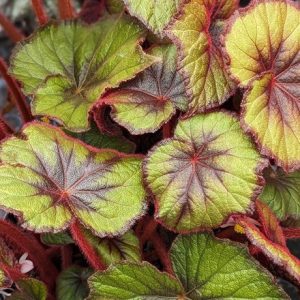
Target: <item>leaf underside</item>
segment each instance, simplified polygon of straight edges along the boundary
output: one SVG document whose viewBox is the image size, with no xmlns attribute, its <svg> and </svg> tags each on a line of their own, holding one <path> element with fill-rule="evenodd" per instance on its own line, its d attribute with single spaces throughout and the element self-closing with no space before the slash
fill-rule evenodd
<svg viewBox="0 0 300 300">
<path fill-rule="evenodd" d="M 85 131 L 89 129 L 88 112 L 106 89 L 116 87 L 123 81 L 133 78 L 136 74 L 149 66 L 154 62 L 154 58 L 144 53 L 139 44 L 145 33 L 140 27 L 126 16 L 106 16 L 96 23 L 88 26 L 77 21 L 73 21 L 56 24 L 50 24 L 36 32 L 32 37 L 26 40 L 16 49 L 12 59 L 10 71 L 23 84 L 24 90 L 27 94 L 34 94 L 32 110 L 35 115 L 47 115 L 62 121 L 67 128 L 72 131 Z"/>
<path fill-rule="evenodd" d="M 153 65 L 141 73 L 133 80 L 122 85 L 116 90 L 101 99 L 107 104 L 110 104 L 113 108 L 111 113 L 112 117 L 115 121 L 129 130 L 133 134 L 141 134 L 151 132 L 155 132 L 175 114 L 177 108 L 184 111 L 187 108 L 188 100 L 185 94 L 185 87 L 182 78 L 176 70 L 176 47 L 168 45 L 152 47 L 149 54 L 158 58 L 158 62 Z"/>
<path fill-rule="evenodd" d="M 233 213 L 244 213 L 249 210 L 252 198 L 261 190 L 259 171 L 264 164 L 264 160 L 260 158 L 249 138 L 245 136 L 240 127 L 237 118 L 225 112 L 215 112 L 204 115 L 197 115 L 189 119 L 179 121 L 175 131 L 173 139 L 164 140 L 152 149 L 144 163 L 144 172 L 146 176 L 146 182 L 156 198 L 156 217 L 166 226 L 174 231 L 184 232 L 217 227 Z"/>
<path fill-rule="evenodd" d="M 160 299 L 189 299 L 193 300 L 206 299 L 274 299 L 285 299 L 285 294 L 274 284 L 270 275 L 257 265 L 244 248 L 235 244 L 218 240 L 209 234 L 195 234 L 187 236 L 179 236 L 172 245 L 171 252 L 171 257 L 176 278 L 171 277 L 166 273 L 162 273 L 151 265 L 145 262 L 141 264 L 126 263 L 117 265 L 104 272 L 98 272 L 89 279 L 89 284 L 91 288 L 91 299 L 139 299 L 143 300 Z"/>
<path fill-rule="evenodd" d="M 225 68 L 225 64 L 220 48 L 220 35 L 223 31 L 224 24 L 227 19 L 234 11 L 238 6 L 238 1 L 234 0 L 224 0 L 220 1 L 208 0 L 192 0 L 183 6 L 182 10 L 173 20 L 166 30 L 168 36 L 178 48 L 180 71 L 184 77 L 186 82 L 188 94 L 190 98 L 189 109 L 187 114 L 191 115 L 197 112 L 202 112 L 213 107 L 217 107 L 228 99 L 235 89 L 235 84 L 229 77 Z"/>
<path fill-rule="evenodd" d="M 145 194 L 141 181 L 141 162 L 139 158 L 124 155 L 112 150 L 100 150 L 89 146 L 67 136 L 60 130 L 52 126 L 35 122 L 26 126 L 23 132 L 23 139 L 13 137 L 5 141 L 1 146 L 0 157 L 2 164 L 0 168 L 0 205 L 9 211 L 22 216 L 23 221 L 22 226 L 38 232 L 50 231 L 55 232 L 64 230 L 73 220 L 78 220 L 99 236 L 114 235 L 125 231 L 143 211 Z"/>
<path fill-rule="evenodd" d="M 278 165 L 287 171 L 296 170 L 300 165 L 299 155 L 300 149 L 300 125 L 299 121 L 300 113 L 299 101 L 300 97 L 299 87 L 300 75 L 300 11 L 292 2 L 278 0 L 270 1 L 265 0 L 257 2 L 236 16 L 231 21 L 225 37 L 225 48 L 230 60 L 230 72 L 240 83 L 241 87 L 248 87 L 242 103 L 242 121 L 244 129 L 252 134 L 261 148 L 262 153 L 275 159 Z"/>
</svg>

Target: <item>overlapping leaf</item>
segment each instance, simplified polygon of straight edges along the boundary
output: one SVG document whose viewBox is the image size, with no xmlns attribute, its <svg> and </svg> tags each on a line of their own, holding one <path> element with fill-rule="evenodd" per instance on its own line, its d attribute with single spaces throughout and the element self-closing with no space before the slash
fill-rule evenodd
<svg viewBox="0 0 300 300">
<path fill-rule="evenodd" d="M 276 265 L 284 270 L 288 272 L 288 273 L 294 280 L 298 285 L 300 282 L 300 260 L 296 257 L 291 254 L 287 248 L 279 244 L 274 243 L 270 240 L 253 225 L 242 220 L 238 221 L 244 228 L 246 235 L 253 245 L 257 247 Z"/>
<path fill-rule="evenodd" d="M 71 266 L 60 274 L 57 281 L 57 290 L 56 292 L 57 296 L 57 300 L 79 300 L 86 299 L 89 293 L 87 282 L 88 277 L 92 274 L 92 270 L 86 268 L 82 268 L 77 266 Z"/>
<path fill-rule="evenodd" d="M 130 14 L 138 18 L 148 28 L 162 39 L 164 36 L 164 29 L 168 24 L 172 18 L 179 10 L 184 1 L 185 0 L 123 0 Z"/>
<path fill-rule="evenodd" d="M 235 244 L 218 240 L 209 234 L 194 234 L 189 236 L 179 236 L 172 246 L 171 255 L 176 278 L 171 277 L 166 273 L 161 273 L 150 264 L 144 263 L 139 265 L 130 263 L 118 265 L 104 272 L 98 272 L 89 279 L 91 290 L 90 299 L 162 299 L 166 298 L 171 299 L 233 299 L 286 299 L 285 294 L 274 284 L 270 275 L 255 263 L 244 248 Z"/>
<path fill-rule="evenodd" d="M 123 81 L 131 79 L 139 72 L 154 63 L 154 58 L 143 53 L 139 44 L 144 35 L 144 31 L 127 16 L 107 16 L 95 24 L 87 26 L 77 22 L 71 22 L 58 24 L 51 24 L 41 29 L 19 47 L 13 57 L 11 71 L 16 78 L 22 82 L 26 93 L 35 95 L 32 106 L 33 113 L 40 115 L 49 115 L 62 121 L 68 129 L 75 131 L 84 131 L 89 128 L 88 119 L 88 112 L 93 105 L 106 89 L 116 87 Z"/>
<path fill-rule="evenodd" d="M 144 172 L 146 176 L 146 182 L 156 198 L 156 217 L 167 227 L 176 231 L 188 231 L 219 226 L 231 214 L 237 212 L 245 213 L 249 209 L 252 198 L 261 190 L 260 183 L 260 177 L 257 173 L 264 163 L 251 142 L 243 133 L 236 117 L 225 112 L 215 112 L 204 115 L 197 115 L 191 118 L 179 122 L 176 128 L 173 139 L 165 140 L 153 148 L 146 158 L 144 166 Z"/>
<path fill-rule="evenodd" d="M 49 245 L 56 245 L 54 246 L 60 245 L 58 246 L 66 245 L 74 243 L 74 241 L 70 235 L 66 232 L 60 232 L 58 233 L 45 233 L 41 235 L 41 240 L 44 244 Z"/>
<path fill-rule="evenodd" d="M 265 171 L 266 184 L 260 198 L 263 201 L 272 209 L 280 220 L 284 220 L 290 217 L 296 220 L 300 220 L 300 172 L 298 171 L 292 172 L 294 173 L 286 174 L 281 168 L 273 169 L 270 168 Z"/>
<path fill-rule="evenodd" d="M 287 171 L 292 171 L 300 166 L 299 154 L 300 150 L 300 125 L 299 121 L 300 113 L 299 101 L 300 97 L 299 87 L 300 79 L 300 10 L 289 1 L 275 0 L 264 0 L 262 1 L 253 1 L 253 5 L 236 15 L 231 22 L 225 40 L 225 47 L 230 60 L 230 71 L 243 87 L 249 87 L 248 91 L 244 96 L 242 107 L 243 126 L 245 130 L 253 135 L 260 146 L 262 153 L 275 159 L 277 163 Z"/>
<path fill-rule="evenodd" d="M 76 219 L 100 236 L 113 235 L 125 230 L 143 211 L 145 194 L 141 181 L 141 159 L 135 156 L 126 156 L 112 150 L 97 150 L 67 136 L 60 130 L 52 126 L 39 123 L 31 123 L 24 130 L 22 139 L 14 137 L 9 139 L 2 144 L 0 154 L 1 163 L 0 170 L 0 204 L 7 210 L 22 216 L 23 221 L 22 226 L 39 232 L 48 231 L 58 232 L 64 230 L 70 223 Z"/>
<path fill-rule="evenodd" d="M 188 91 L 190 97 L 189 110 L 189 115 L 197 112 L 201 112 L 212 107 L 215 107 L 226 101 L 235 89 L 235 85 L 228 75 L 225 69 L 225 65 L 220 48 L 220 35 L 223 30 L 225 22 L 238 6 L 238 1 L 234 0 L 223 0 L 219 1 L 211 0 L 191 0 L 183 7 L 181 11 L 167 28 L 167 34 L 178 48 L 180 55 L 180 59 L 179 63 L 181 71 L 186 80 Z"/>
<path fill-rule="evenodd" d="M 174 115 L 177 108 L 184 111 L 187 107 L 188 100 L 185 94 L 185 89 L 183 79 L 176 69 L 176 48 L 173 46 L 161 46 L 153 47 L 149 54 L 159 58 L 160 60 L 140 74 L 133 80 L 121 86 L 120 88 L 104 97 L 102 101 L 113 106 L 112 117 L 116 122 L 125 127 L 133 134 L 139 134 L 156 131 Z"/>
<path fill-rule="evenodd" d="M 16 282 L 17 287 L 18 291 L 17 289 L 9 298 L 9 299 L 14 300 L 46 300 L 47 296 L 47 289 L 44 283 L 38 280 L 31 278 L 25 278 L 27 279 L 23 279 Z"/>
</svg>

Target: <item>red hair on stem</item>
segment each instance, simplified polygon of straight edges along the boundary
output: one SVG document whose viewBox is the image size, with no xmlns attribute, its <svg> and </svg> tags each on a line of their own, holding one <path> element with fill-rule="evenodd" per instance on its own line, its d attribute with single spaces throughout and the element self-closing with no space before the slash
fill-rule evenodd
<svg viewBox="0 0 300 300">
<path fill-rule="evenodd" d="M 96 270 L 105 270 L 106 268 L 103 262 L 101 261 L 94 248 L 93 248 L 85 237 L 81 229 L 81 225 L 76 221 L 75 221 L 71 224 L 70 229 L 73 238 L 85 256 L 92 267 Z"/>
<path fill-rule="evenodd" d="M 44 9 L 43 2 L 42 0 L 32 0 L 32 6 L 34 11 L 36 15 L 40 25 L 43 25 L 47 23 L 48 21 L 48 17 Z"/>
<path fill-rule="evenodd" d="M 1 25 L 8 36 L 13 42 L 18 42 L 25 38 L 24 37 L 24 36 L 15 25 L 0 12 L 0 25 Z"/>
<path fill-rule="evenodd" d="M 0 59 L 0 73 L 3 77 L 7 84 L 9 91 L 11 95 L 11 98 L 14 103 L 13 103 L 17 108 L 22 118 L 25 123 L 30 121 L 33 119 L 31 114 L 30 109 L 26 101 L 26 99 L 21 90 L 18 84 L 8 73 L 8 68 L 6 63 L 1 57 Z"/>
<path fill-rule="evenodd" d="M 58 8 L 59 14 L 61 19 L 65 20 L 69 19 L 73 19 L 75 17 L 75 13 L 73 7 L 71 3 L 71 0 L 58 0 Z"/>
</svg>

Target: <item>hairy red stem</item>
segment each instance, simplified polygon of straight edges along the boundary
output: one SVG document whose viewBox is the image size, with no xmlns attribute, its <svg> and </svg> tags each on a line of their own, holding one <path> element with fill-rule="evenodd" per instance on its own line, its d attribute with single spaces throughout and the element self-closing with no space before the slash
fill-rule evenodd
<svg viewBox="0 0 300 300">
<path fill-rule="evenodd" d="M 9 136 L 14 133 L 13 129 L 11 128 L 1 115 L 0 116 L 0 138 L 1 140 Z"/>
<path fill-rule="evenodd" d="M 300 228 L 282 228 L 283 230 L 284 236 L 288 239 L 300 239 Z"/>
<path fill-rule="evenodd" d="M 36 15 L 40 25 L 43 25 L 47 23 L 48 21 L 48 17 L 44 9 L 43 2 L 42 0 L 32 0 L 32 6 L 34 11 Z"/>
<path fill-rule="evenodd" d="M 163 137 L 164 139 L 172 137 L 172 131 L 171 120 L 164 125 L 163 126 L 162 130 L 163 134 Z"/>
<path fill-rule="evenodd" d="M 164 268 L 164 270 L 170 274 L 174 275 L 174 273 L 169 255 L 168 251 L 164 243 L 158 233 L 153 233 L 150 239 L 159 258 Z"/>
<path fill-rule="evenodd" d="M 7 84 L 9 90 L 12 97 L 11 98 L 18 110 L 24 122 L 28 122 L 32 120 L 33 119 L 31 114 L 30 109 L 26 101 L 26 99 L 17 83 L 8 73 L 8 68 L 6 63 L 1 57 L 0 60 L 0 73 L 3 77 Z"/>
<path fill-rule="evenodd" d="M 55 280 L 58 274 L 56 267 L 52 263 L 45 254 L 45 250 L 39 243 L 36 239 L 30 236 L 23 232 L 16 226 L 4 220 L 0 220 L 0 236 L 1 236 L 14 244 L 21 250 L 28 253 L 30 258 L 39 272 L 41 278 L 48 286 L 50 290 L 55 290 Z"/>
<path fill-rule="evenodd" d="M 15 282 L 25 277 L 26 277 L 26 275 L 21 273 L 22 272 L 18 269 L 7 265 L 1 262 L 0 263 L 0 269 L 4 271 L 8 276 L 11 280 Z"/>
<path fill-rule="evenodd" d="M 65 269 L 69 267 L 72 263 L 72 249 L 70 245 L 66 245 L 61 247 L 62 266 L 63 269 Z"/>
<path fill-rule="evenodd" d="M 15 27 L 15 25 L 0 12 L 0 25 L 1 25 L 8 36 L 13 42 L 18 42 L 24 39 L 24 35 L 19 31 L 19 29 Z"/>
<path fill-rule="evenodd" d="M 106 268 L 104 264 L 100 259 L 100 258 L 97 254 L 94 248 L 93 248 L 85 237 L 81 230 L 80 225 L 76 220 L 75 222 L 73 222 L 70 228 L 70 229 L 72 236 L 83 253 L 92 267 L 96 270 L 105 270 Z"/>
<path fill-rule="evenodd" d="M 75 13 L 71 3 L 71 0 L 58 0 L 58 8 L 59 14 L 61 19 L 65 20 L 69 19 L 73 19 L 75 17 Z"/>
</svg>

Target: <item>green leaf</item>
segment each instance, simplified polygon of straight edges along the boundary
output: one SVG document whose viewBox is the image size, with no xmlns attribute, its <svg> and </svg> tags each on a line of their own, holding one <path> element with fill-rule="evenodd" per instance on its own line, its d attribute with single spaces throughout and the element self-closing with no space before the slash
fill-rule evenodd
<svg viewBox="0 0 300 300">
<path fill-rule="evenodd" d="M 244 247 L 230 241 L 224 241 L 216 239 L 210 234 L 193 234 L 178 237 L 173 244 L 171 250 L 171 257 L 176 278 L 171 277 L 166 273 L 162 273 L 147 263 L 137 264 L 131 263 L 119 264 L 103 272 L 98 272 L 89 278 L 89 284 L 91 288 L 91 294 L 89 299 L 132 299 L 141 300 L 164 299 L 189 299 L 193 300 L 208 299 L 275 299 L 286 299 L 286 295 L 274 282 L 272 276 L 255 262 Z"/>
<path fill-rule="evenodd" d="M 113 235 L 126 231 L 136 218 L 142 214 L 145 206 L 145 192 L 142 184 L 141 167 L 141 160 L 139 156 L 121 154 L 112 150 L 99 150 L 90 147 L 75 139 L 69 137 L 56 127 L 34 122 L 25 127 L 23 131 L 23 138 L 12 137 L 4 142 L 1 147 L 0 156 L 2 163 L 0 167 L 0 203 L 6 210 L 22 217 L 22 226 L 38 232 L 58 232 L 67 228 L 72 221 L 77 220 L 96 234 L 100 236 Z"/>
<path fill-rule="evenodd" d="M 189 236 L 179 236 L 172 245 L 171 255 L 174 271 L 183 285 L 189 298 L 192 299 L 285 299 L 284 293 L 274 283 L 271 275 L 256 263 L 245 248 L 236 243 L 216 239 L 210 234 L 193 234 Z"/>
<path fill-rule="evenodd" d="M 191 118 L 179 121 L 174 134 L 174 138 L 162 141 L 151 150 L 144 162 L 144 171 L 146 182 L 154 195 L 156 200 L 156 216 L 166 227 L 179 232 L 184 232 L 208 228 L 216 228 L 233 213 L 244 213 L 250 210 L 251 200 L 255 198 L 262 189 L 261 170 L 265 165 L 266 161 L 262 159 L 249 138 L 242 132 L 238 120 L 235 116 L 225 112 L 212 112 L 214 113 L 196 115 Z"/>
<path fill-rule="evenodd" d="M 88 230 L 85 230 L 84 233 L 86 237 L 90 243 L 94 248 L 99 256 L 103 261 L 103 263 L 107 266 L 111 265 L 124 260 L 136 262 L 141 261 L 141 255 L 139 241 L 138 239 L 132 230 L 128 231 L 124 235 L 118 236 L 111 238 L 100 238 L 92 234 L 92 232 Z"/>
<path fill-rule="evenodd" d="M 185 88 L 183 79 L 176 70 L 176 60 L 177 52 L 174 46 L 166 45 L 153 47 L 150 52 L 151 55 L 158 57 L 160 61 L 154 64 L 149 68 L 144 71 L 131 81 L 122 85 L 121 87 L 104 97 L 101 101 L 111 105 L 113 109 L 111 114 L 113 119 L 118 123 L 126 128 L 133 134 L 141 134 L 151 132 L 155 132 L 175 114 L 177 108 L 181 110 L 185 110 L 188 104 L 188 100 L 185 94 Z"/>
<path fill-rule="evenodd" d="M 281 168 L 274 169 L 270 168 L 265 171 L 264 175 L 265 175 L 266 184 L 260 198 L 263 201 L 271 208 L 280 220 L 284 220 L 290 217 L 296 220 L 300 220 L 300 172 L 298 171 L 289 174 L 285 173 Z"/>
<path fill-rule="evenodd" d="M 44 244 L 49 245 L 65 245 L 74 243 L 74 242 L 71 236 L 66 232 L 60 232 L 58 233 L 45 233 L 41 235 L 41 240 Z"/>
<path fill-rule="evenodd" d="M 229 69 L 232 76 L 239 84 L 241 88 L 246 89 L 242 103 L 241 116 L 241 123 L 245 131 L 253 136 L 262 154 L 275 160 L 276 164 L 281 167 L 287 172 L 293 172 L 300 168 L 300 142 L 299 138 L 300 132 L 300 108 L 299 103 L 300 95 L 299 91 L 300 77 L 300 43 L 300 9 L 293 1 L 269 0 L 251 1 L 249 6 L 234 16 L 229 22 L 227 33 L 224 38 L 225 49 L 230 63 Z"/>
<path fill-rule="evenodd" d="M 121 13 L 124 9 L 124 4 L 122 0 L 106 0 L 105 3 L 107 9 L 110 14 L 114 14 Z"/>
<path fill-rule="evenodd" d="M 16 49 L 12 59 L 10 72 L 23 84 L 25 93 L 35 95 L 32 105 L 33 113 L 37 115 L 46 115 L 56 118 L 64 123 L 67 128 L 72 131 L 84 131 L 89 130 L 88 113 L 93 105 L 106 89 L 116 87 L 122 82 L 130 79 L 154 62 L 154 58 L 144 53 L 139 44 L 145 33 L 139 26 L 126 16 L 105 16 L 99 22 L 92 25 L 85 25 L 76 21 L 57 24 L 51 24 L 39 30 Z"/>
<path fill-rule="evenodd" d="M 94 147 L 99 148 L 114 149 L 124 153 L 134 153 L 135 151 L 135 144 L 124 137 L 122 136 L 111 136 L 100 132 L 97 127 L 94 123 L 91 124 L 91 128 L 89 131 L 81 133 L 75 133 L 68 131 L 66 131 L 67 134 L 73 136 L 71 137 L 77 138 L 90 145 Z"/>
<path fill-rule="evenodd" d="M 28 278 L 17 281 L 16 283 L 18 290 L 13 293 L 9 299 L 12 300 L 46 300 L 47 296 L 47 289 L 44 283 L 35 279 L 31 278 Z"/>
<path fill-rule="evenodd" d="M 164 34 L 163 30 L 168 24 L 171 20 L 173 16 L 179 9 L 182 4 L 183 0 L 123 0 L 127 9 L 131 15 L 136 17 L 148 28 L 161 38 L 163 38 Z"/>
<path fill-rule="evenodd" d="M 72 266 L 61 273 L 58 278 L 57 283 L 57 290 L 56 292 L 57 296 L 57 300 L 83 300 L 88 296 L 89 290 L 87 282 L 88 277 L 92 274 L 92 270 L 86 268 L 82 268 L 77 266 Z"/>
<path fill-rule="evenodd" d="M 176 300 L 178 296 L 184 292 L 182 286 L 178 280 L 172 277 L 167 273 L 163 273 L 147 262 L 141 263 L 124 263 L 115 265 L 103 272 L 98 272 L 91 276 L 88 281 L 91 291 L 89 299 L 93 300 L 108 299 L 134 299 L 138 300 L 165 299 Z"/>
<path fill-rule="evenodd" d="M 184 77 L 187 84 L 187 92 L 190 98 L 188 116 L 198 112 L 202 112 L 213 107 L 217 107 L 228 99 L 231 94 L 235 91 L 235 84 L 229 77 L 226 71 L 224 57 L 221 52 L 220 37 L 228 18 L 235 10 L 238 6 L 239 1 L 235 0 L 203 1 L 205 0 L 190 0 L 185 3 L 166 30 L 167 35 L 173 42 L 176 46 L 180 55 L 178 60 L 179 66 L 179 71 Z"/>
</svg>

